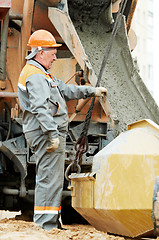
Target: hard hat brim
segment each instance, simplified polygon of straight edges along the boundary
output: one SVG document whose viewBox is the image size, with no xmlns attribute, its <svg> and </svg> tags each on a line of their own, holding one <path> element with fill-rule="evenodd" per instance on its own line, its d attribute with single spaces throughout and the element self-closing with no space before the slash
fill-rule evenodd
<svg viewBox="0 0 159 240">
<path fill-rule="evenodd" d="M 51 45 L 44 45 L 41 47 L 46 48 L 54 48 L 62 46 L 62 44 L 57 44 L 57 43 L 53 45 L 49 44 Z M 31 44 L 33 45 L 27 44 L 27 46 L 32 47 L 37 47 L 39 46 L 35 45 Z"/>
<path fill-rule="evenodd" d="M 62 46 L 62 44 L 55 44 L 51 47 L 56 47 L 54 48 Z"/>
</svg>

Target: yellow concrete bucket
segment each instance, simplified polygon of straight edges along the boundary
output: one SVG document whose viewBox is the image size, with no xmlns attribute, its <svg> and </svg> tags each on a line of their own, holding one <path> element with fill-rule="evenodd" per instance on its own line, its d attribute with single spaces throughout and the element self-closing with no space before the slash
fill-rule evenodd
<svg viewBox="0 0 159 240">
<path fill-rule="evenodd" d="M 152 213 L 152 202 L 155 177 L 159 175 L 159 126 L 150 120 L 142 120 L 128 126 L 128 131 L 122 133 L 108 145 L 100 151 L 94 156 L 92 169 L 92 173 L 71 174 L 71 183 L 72 205 L 86 220 L 98 230 L 131 237 L 135 237 L 149 234 L 153 230 Z"/>
</svg>

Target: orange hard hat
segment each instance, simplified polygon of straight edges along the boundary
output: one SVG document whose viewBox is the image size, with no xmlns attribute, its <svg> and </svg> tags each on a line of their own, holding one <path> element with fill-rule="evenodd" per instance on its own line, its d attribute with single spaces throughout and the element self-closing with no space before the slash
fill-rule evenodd
<svg viewBox="0 0 159 240">
<path fill-rule="evenodd" d="M 46 30 L 42 30 L 42 29 L 40 30 L 36 30 L 30 37 L 28 41 L 28 42 L 27 46 L 34 47 L 59 47 L 63 44 L 57 44 L 55 39 L 53 35 L 48 31 Z"/>
</svg>

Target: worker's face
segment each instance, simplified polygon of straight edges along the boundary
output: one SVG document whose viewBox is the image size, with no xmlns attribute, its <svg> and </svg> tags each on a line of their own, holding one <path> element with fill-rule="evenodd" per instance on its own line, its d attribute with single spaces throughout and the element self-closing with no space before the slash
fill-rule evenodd
<svg viewBox="0 0 159 240">
<path fill-rule="evenodd" d="M 54 61 L 56 61 L 57 57 L 56 59 L 57 49 L 56 48 L 48 51 L 43 51 L 43 65 L 47 70 L 50 69 Z"/>
</svg>

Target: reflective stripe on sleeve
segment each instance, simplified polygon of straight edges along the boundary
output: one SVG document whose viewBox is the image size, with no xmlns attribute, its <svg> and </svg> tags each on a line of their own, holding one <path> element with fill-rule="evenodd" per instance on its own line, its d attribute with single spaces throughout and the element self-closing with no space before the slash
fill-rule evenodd
<svg viewBox="0 0 159 240">
<path fill-rule="evenodd" d="M 26 91 L 26 87 L 24 86 L 20 83 L 18 83 L 18 87 L 21 89 Z"/>
</svg>

